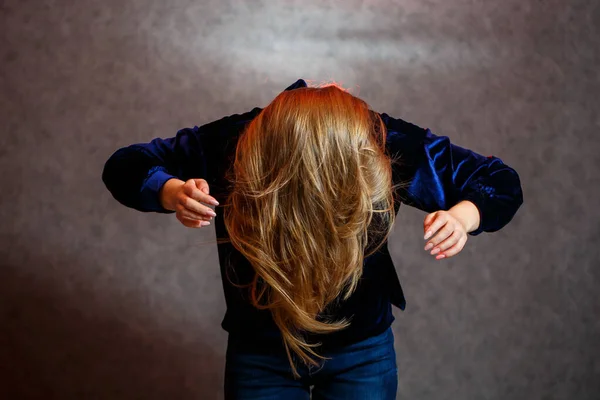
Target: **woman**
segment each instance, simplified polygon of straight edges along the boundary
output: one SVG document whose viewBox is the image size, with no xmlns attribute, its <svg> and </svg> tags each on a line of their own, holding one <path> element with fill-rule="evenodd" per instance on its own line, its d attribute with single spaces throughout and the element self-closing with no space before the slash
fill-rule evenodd
<svg viewBox="0 0 600 400">
<path fill-rule="evenodd" d="M 304 80 L 299 80 L 276 97 L 266 108 L 229 116 L 202 126 L 180 130 L 175 137 L 127 146 L 116 151 L 106 163 L 102 179 L 115 198 L 124 205 L 145 212 L 173 213 L 184 226 L 193 228 L 215 224 L 227 311 L 221 326 L 229 332 L 225 376 L 225 391 L 227 399 L 307 399 L 312 389 L 312 399 L 395 399 L 397 384 L 397 369 L 393 341 L 391 304 L 403 309 L 406 303 L 386 243 L 401 202 L 428 212 L 424 222 L 426 249 L 439 259 L 460 253 L 469 235 L 498 231 L 512 219 L 523 200 L 518 174 L 495 156 L 486 157 L 450 143 L 447 137 L 433 135 L 430 130 L 372 111 L 366 103 L 334 84 L 308 88 Z"/>
</svg>

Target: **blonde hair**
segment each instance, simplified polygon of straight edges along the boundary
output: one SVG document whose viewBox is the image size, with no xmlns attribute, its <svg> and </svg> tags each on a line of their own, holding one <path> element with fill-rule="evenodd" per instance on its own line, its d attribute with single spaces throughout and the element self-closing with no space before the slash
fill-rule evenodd
<svg viewBox="0 0 600 400">
<path fill-rule="evenodd" d="M 396 185 L 392 181 L 392 164 L 399 160 L 389 158 L 385 150 L 387 132 L 379 114 L 371 111 L 366 103 L 334 83 L 318 87 L 306 87 L 282 92 L 247 125 L 238 140 L 234 163 L 226 175 L 233 185 L 224 206 L 224 221 L 229 241 L 250 262 L 255 272 L 254 280 L 249 284 L 251 302 L 257 309 L 268 309 L 280 330 L 294 376 L 299 377 L 292 356 L 292 351 L 307 365 L 319 365 L 315 358 L 326 359 L 314 350 L 321 343 L 307 343 L 303 333 L 325 334 L 345 329 L 351 322 L 345 319 L 334 321 L 318 316 L 328 304 L 339 298 L 348 299 L 356 288 L 362 273 L 364 259 L 378 250 L 389 237 L 395 218 L 394 200 Z"/>
</svg>

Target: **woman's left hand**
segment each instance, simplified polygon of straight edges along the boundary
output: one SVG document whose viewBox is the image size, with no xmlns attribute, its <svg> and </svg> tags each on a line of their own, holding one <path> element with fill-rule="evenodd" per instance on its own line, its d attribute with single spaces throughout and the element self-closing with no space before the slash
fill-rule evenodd
<svg viewBox="0 0 600 400">
<path fill-rule="evenodd" d="M 450 211 L 441 210 L 428 214 L 425 218 L 424 223 L 425 239 L 430 239 L 425 247 L 426 251 L 431 250 L 431 254 L 435 256 L 437 260 L 451 257 L 459 253 L 463 248 L 468 239 L 467 230 L 464 223 L 460 220 Z M 433 237 L 430 236 L 435 233 Z"/>
</svg>

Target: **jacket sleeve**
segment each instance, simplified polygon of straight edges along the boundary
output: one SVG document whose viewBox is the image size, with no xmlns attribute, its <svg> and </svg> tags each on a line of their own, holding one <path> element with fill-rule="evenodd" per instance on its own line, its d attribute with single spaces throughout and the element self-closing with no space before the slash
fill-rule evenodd
<svg viewBox="0 0 600 400">
<path fill-rule="evenodd" d="M 115 199 L 125 206 L 144 212 L 173 213 L 174 211 L 164 209 L 159 202 L 159 192 L 165 182 L 172 178 L 177 178 L 183 180 L 206 177 L 206 163 L 202 138 L 202 132 L 199 127 L 180 129 L 175 137 L 165 138 L 156 138 L 148 143 L 137 143 L 119 149 L 106 161 L 102 175 L 102 180 Z"/>
<path fill-rule="evenodd" d="M 493 156 L 485 156 L 451 143 L 448 137 L 435 135 L 428 129 L 424 129 L 403 120 L 393 118 L 384 113 L 380 114 L 387 128 L 387 141 L 386 146 L 391 156 L 400 156 L 399 163 L 393 165 L 395 184 L 401 181 L 406 184 L 398 190 L 403 203 L 427 212 L 449 209 L 461 201 L 468 200 L 475 204 L 480 213 L 480 226 L 469 235 L 475 236 L 485 232 L 494 232 L 499 230 L 510 222 L 523 202 L 523 195 L 520 180 L 516 171 L 504 163 L 500 158 Z"/>
<path fill-rule="evenodd" d="M 119 149 L 111 155 L 103 167 L 102 178 L 103 182 L 115 199 L 125 206 L 144 212 L 174 213 L 163 208 L 159 201 L 159 191 L 169 179 L 176 178 L 184 181 L 193 178 L 204 178 L 210 183 L 216 180 L 216 176 L 224 170 L 220 164 L 223 162 L 222 155 L 223 136 L 235 136 L 240 133 L 244 126 L 261 112 L 262 108 L 256 107 L 245 113 L 231 115 L 199 127 L 187 128 L 178 131 L 175 137 L 154 139 L 148 143 L 136 143 Z M 285 90 L 290 90 L 307 86 L 304 80 L 300 79 Z"/>
<path fill-rule="evenodd" d="M 221 170 L 223 147 L 229 137 L 237 136 L 243 129 L 245 125 L 262 111 L 258 106 L 250 111 L 240 114 L 233 114 L 203 125 L 179 130 L 174 137 L 154 139 L 148 143 L 137 143 L 119 149 L 111 155 L 105 164 L 102 175 L 102 180 L 115 199 L 125 206 L 144 212 L 173 213 L 174 211 L 164 209 L 159 202 L 159 192 L 165 182 L 172 178 L 177 178 L 184 181 L 194 178 L 202 178 L 212 184 Z"/>
</svg>

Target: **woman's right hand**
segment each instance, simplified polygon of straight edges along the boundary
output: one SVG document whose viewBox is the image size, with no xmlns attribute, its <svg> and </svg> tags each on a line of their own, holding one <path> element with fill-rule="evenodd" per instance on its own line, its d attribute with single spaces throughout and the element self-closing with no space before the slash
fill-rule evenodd
<svg viewBox="0 0 600 400">
<path fill-rule="evenodd" d="M 206 180 L 202 179 L 191 179 L 184 181 L 174 178 L 168 180 L 163 186 L 159 192 L 159 196 L 161 204 L 164 208 L 176 212 L 177 219 L 186 227 L 195 228 L 210 225 L 210 220 L 217 215 L 212 209 L 205 204 L 219 205 L 219 203 L 213 197 L 209 195 L 209 186 Z"/>
</svg>

